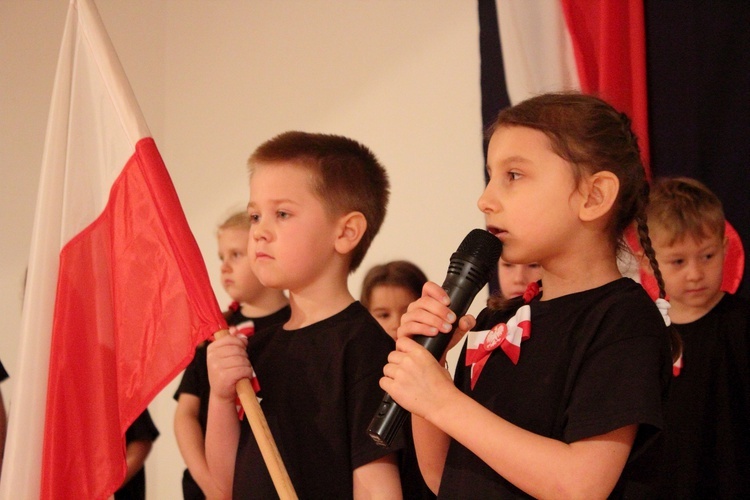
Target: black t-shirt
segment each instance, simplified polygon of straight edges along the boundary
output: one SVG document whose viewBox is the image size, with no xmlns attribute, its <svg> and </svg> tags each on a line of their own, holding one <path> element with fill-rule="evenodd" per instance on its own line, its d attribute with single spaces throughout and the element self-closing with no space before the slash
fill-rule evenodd
<svg viewBox="0 0 750 500">
<path fill-rule="evenodd" d="M 126 431 L 126 444 L 136 441 L 146 441 L 153 442 L 158 438 L 159 432 L 150 416 L 149 410 L 145 409 Z M 115 492 L 115 500 L 141 500 L 145 499 L 145 464 L 128 482 Z"/>
<path fill-rule="evenodd" d="M 181 393 L 194 395 L 198 397 L 200 401 L 198 418 L 204 437 L 206 431 L 210 389 L 207 367 L 207 349 L 208 343 L 204 342 L 196 348 L 194 358 L 186 368 L 180 383 L 174 395 L 174 399 L 178 400 Z M 256 332 L 282 324 L 288 320 L 290 315 L 290 307 L 286 306 L 267 316 L 255 318 L 250 318 L 243 315 L 240 308 L 233 311 L 226 320 L 229 326 L 241 326 L 246 323 L 252 321 Z M 199 500 L 205 498 L 200 488 L 192 477 L 188 469 L 185 469 L 182 482 L 183 490 L 183 497 L 187 500 Z"/>
<path fill-rule="evenodd" d="M 184 393 L 194 395 L 200 398 L 199 422 L 205 436 L 210 390 L 207 367 L 207 343 L 202 343 L 196 349 L 193 360 L 186 368 L 180 383 L 174 395 L 175 400 L 179 399 L 180 394 Z M 290 309 L 288 305 L 267 316 L 256 318 L 250 318 L 243 315 L 239 309 L 233 312 L 227 319 L 227 325 L 236 326 L 252 320 L 256 332 L 264 329 L 282 324 L 288 320 L 290 315 Z"/>
<path fill-rule="evenodd" d="M 665 413 L 665 469 L 662 498 L 750 498 L 750 303 L 738 297 L 727 294 L 714 308 L 701 318 L 691 323 L 675 325 L 683 341 L 683 366 L 679 375 L 673 379 Z"/>
<path fill-rule="evenodd" d="M 300 498 L 340 499 L 352 497 L 352 471 L 359 467 L 400 449 L 402 444 L 399 436 L 390 449 L 379 447 L 368 435 L 366 430 L 384 394 L 378 385 L 388 354 L 394 349 L 394 343 L 367 310 L 357 301 L 341 312 L 312 325 L 296 330 L 285 330 L 281 327 L 257 333 L 249 339 L 248 352 L 260 385 L 261 407 L 293 485 Z M 233 498 L 277 498 L 276 492 L 258 447 L 247 422 L 243 419 L 235 467 Z"/>
<path fill-rule="evenodd" d="M 531 338 L 522 342 L 519 361 L 515 366 L 501 348 L 491 353 L 473 391 L 470 387 L 470 367 L 465 366 L 466 347 L 461 354 L 455 376 L 456 386 L 498 415 L 512 423 L 537 434 L 569 443 L 609 432 L 627 425 L 639 424 L 638 434 L 627 465 L 612 496 L 652 496 L 653 469 L 659 457 L 655 439 L 663 425 L 662 408 L 670 375 L 671 363 L 668 337 L 664 322 L 657 308 L 641 287 L 630 279 L 623 278 L 598 288 L 542 302 L 538 297 L 531 302 Z M 529 497 L 495 472 L 474 454 L 454 440 L 449 449 L 438 498 L 525 498 Z M 508 320 L 515 312 L 498 313 L 485 309 L 477 318 L 476 331 L 488 330 L 497 324 Z"/>
</svg>

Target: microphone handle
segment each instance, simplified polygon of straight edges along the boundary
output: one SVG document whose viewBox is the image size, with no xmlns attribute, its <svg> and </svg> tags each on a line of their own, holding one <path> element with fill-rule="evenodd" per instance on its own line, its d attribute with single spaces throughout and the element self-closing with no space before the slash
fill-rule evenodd
<svg viewBox="0 0 750 500">
<path fill-rule="evenodd" d="M 442 286 L 450 296 L 451 309 L 456 315 L 457 319 L 449 333 L 439 333 L 434 336 L 416 335 L 412 338 L 424 347 L 438 360 L 442 357 L 458 325 L 458 319 L 465 314 L 479 290 L 476 285 L 467 280 L 458 280 L 455 284 L 449 275 Z M 368 428 L 368 434 L 379 446 L 389 447 L 409 413 L 399 405 L 386 393 L 381 402 L 379 407 Z"/>
</svg>

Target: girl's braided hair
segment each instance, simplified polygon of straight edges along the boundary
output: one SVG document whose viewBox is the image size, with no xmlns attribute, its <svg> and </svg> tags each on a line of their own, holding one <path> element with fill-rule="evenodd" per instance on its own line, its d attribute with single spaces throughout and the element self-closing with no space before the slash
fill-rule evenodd
<svg viewBox="0 0 750 500">
<path fill-rule="evenodd" d="M 635 223 L 640 243 L 652 268 L 659 287 L 659 295 L 663 299 L 666 295 L 664 283 L 649 236 L 646 215 L 650 189 L 645 169 L 642 163 L 637 137 L 633 132 L 629 117 L 598 97 L 577 92 L 560 92 L 543 94 L 502 110 L 495 122 L 486 133 L 488 138 L 497 130 L 504 127 L 520 126 L 538 130 L 548 137 L 552 151 L 571 165 L 576 183 L 586 176 L 602 171 L 609 171 L 616 175 L 619 181 L 619 190 L 607 228 L 613 248 L 618 251 L 631 252 L 624 238 L 625 231 Z M 675 329 L 670 327 L 673 357 L 677 359 L 681 352 L 681 343 Z M 518 307 L 523 299 L 519 297 L 505 301 L 497 301 L 493 299 L 494 305 L 504 309 Z"/>
</svg>

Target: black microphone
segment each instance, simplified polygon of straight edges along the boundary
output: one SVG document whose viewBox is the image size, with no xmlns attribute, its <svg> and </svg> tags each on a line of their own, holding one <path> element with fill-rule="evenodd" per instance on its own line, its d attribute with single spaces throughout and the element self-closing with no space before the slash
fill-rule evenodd
<svg viewBox="0 0 750 500">
<path fill-rule="evenodd" d="M 489 273 L 497 263 L 502 251 L 502 242 L 486 230 L 474 229 L 463 240 L 456 251 L 451 255 L 449 268 L 442 288 L 447 292 L 450 299 L 450 309 L 455 313 L 457 320 L 449 333 L 439 333 L 434 336 L 415 335 L 413 339 L 424 347 L 438 360 L 442 357 L 458 324 L 458 319 L 465 315 L 476 295 L 489 280 Z M 368 428 L 368 434 L 379 446 L 388 447 L 399 430 L 409 413 L 400 406 L 386 393 Z"/>
</svg>

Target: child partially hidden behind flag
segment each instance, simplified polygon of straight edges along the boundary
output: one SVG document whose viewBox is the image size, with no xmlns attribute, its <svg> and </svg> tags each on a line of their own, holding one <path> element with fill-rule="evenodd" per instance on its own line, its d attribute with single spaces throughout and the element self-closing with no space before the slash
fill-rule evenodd
<svg viewBox="0 0 750 500">
<path fill-rule="evenodd" d="M 282 290 L 267 288 L 262 285 L 252 271 L 248 254 L 249 231 L 251 227 L 249 214 L 245 211 L 231 214 L 218 228 L 217 235 L 222 286 L 232 300 L 225 316 L 231 332 L 250 336 L 256 332 L 284 322 L 289 318 L 290 310 L 287 299 Z M 174 423 L 175 433 L 180 450 L 187 466 L 182 479 L 183 496 L 185 500 L 201 500 L 207 498 L 217 498 L 218 491 L 212 481 L 207 467 L 204 443 L 210 391 L 206 361 L 207 343 L 202 343 L 197 349 L 193 360 L 185 371 L 180 384 L 174 396 L 177 401 Z"/>
<path fill-rule="evenodd" d="M 721 200 L 698 180 L 683 177 L 663 179 L 655 183 L 647 211 L 649 230 L 671 307 L 670 316 L 683 342 L 681 366 L 672 381 L 665 414 L 665 466 L 661 498 L 750 498 L 750 321 L 750 302 L 721 290 L 726 243 L 724 215 Z"/>
<path fill-rule="evenodd" d="M 255 274 L 265 286 L 289 291 L 291 316 L 284 325 L 258 332 L 250 338 L 228 334 L 208 346 L 208 369 L 211 389 L 205 451 L 212 477 L 225 498 L 275 498 L 276 490 L 249 424 L 237 420 L 235 382 L 257 374 L 261 407 L 292 484 L 300 498 L 400 498 L 401 491 L 395 453 L 401 448 L 400 440 L 390 449 L 379 447 L 368 436 L 366 429 L 383 396 L 377 381 L 394 342 L 349 291 L 346 277 L 359 266 L 384 219 L 390 190 L 386 172 L 370 150 L 349 138 L 332 135 L 286 132 L 262 144 L 250 157 L 250 257 Z"/>
<path fill-rule="evenodd" d="M 151 451 L 154 442 L 160 434 L 146 408 L 127 429 L 125 437 L 126 445 L 125 449 L 126 469 L 126 475 L 122 485 L 114 494 L 114 500 L 142 500 L 146 498 L 145 462 Z"/>
</svg>

